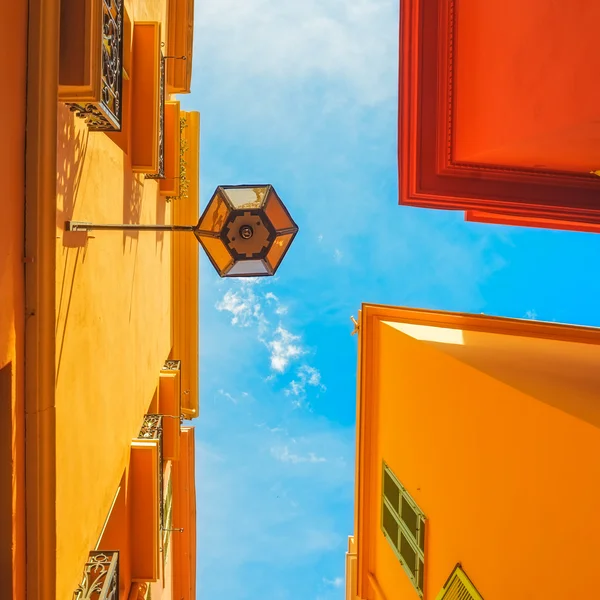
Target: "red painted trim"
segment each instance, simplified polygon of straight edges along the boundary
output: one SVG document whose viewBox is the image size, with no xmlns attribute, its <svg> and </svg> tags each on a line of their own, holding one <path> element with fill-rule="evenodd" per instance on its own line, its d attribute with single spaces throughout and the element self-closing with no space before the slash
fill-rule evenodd
<svg viewBox="0 0 600 600">
<path fill-rule="evenodd" d="M 428 208 L 514 212 L 572 222 L 600 223 L 600 179 L 589 174 L 530 169 L 499 165 L 454 162 L 454 113 L 455 95 L 453 71 L 456 61 L 460 59 L 456 45 L 456 12 L 461 6 L 456 0 L 403 0 L 400 13 L 399 110 L 399 165 L 400 203 Z"/>
<path fill-rule="evenodd" d="M 465 212 L 465 221 L 492 224 L 551 229 L 558 230 L 575 231 L 593 233 L 600 233 L 600 223 L 596 224 L 550 219 L 539 218 L 535 216 L 520 216 L 471 210 Z"/>
</svg>

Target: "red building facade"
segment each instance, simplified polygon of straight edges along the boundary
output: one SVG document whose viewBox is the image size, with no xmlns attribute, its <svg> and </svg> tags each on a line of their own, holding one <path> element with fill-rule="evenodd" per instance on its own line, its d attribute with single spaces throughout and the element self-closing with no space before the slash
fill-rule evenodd
<svg viewBox="0 0 600 600">
<path fill-rule="evenodd" d="M 600 72 L 600 54 L 594 24 L 600 22 L 600 4 L 595 0 L 574 0 L 567 5 L 537 0 L 406 0 L 401 3 L 399 156 L 400 204 L 431 208 L 463 210 L 470 221 L 600 232 L 600 178 L 594 172 L 600 170 L 600 78 L 593 74 Z"/>
</svg>

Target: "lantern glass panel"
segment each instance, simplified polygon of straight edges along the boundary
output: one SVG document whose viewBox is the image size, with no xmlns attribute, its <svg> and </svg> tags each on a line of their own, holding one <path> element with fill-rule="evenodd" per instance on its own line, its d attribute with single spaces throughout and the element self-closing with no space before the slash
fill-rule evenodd
<svg viewBox="0 0 600 600">
<path fill-rule="evenodd" d="M 267 260 L 272 269 L 275 270 L 278 266 L 286 251 L 290 244 L 294 234 L 292 233 L 278 236 L 275 240 L 267 255 Z"/>
<path fill-rule="evenodd" d="M 224 188 L 224 190 L 235 210 L 236 209 L 244 209 L 261 208 L 264 202 L 265 196 L 268 189 L 267 187 L 241 187 L 239 188 Z"/>
<path fill-rule="evenodd" d="M 274 228 L 277 230 L 283 230 L 296 227 L 274 190 L 271 190 L 266 204 L 265 211 Z"/>
<path fill-rule="evenodd" d="M 225 272 L 233 263 L 233 258 L 220 238 L 202 237 L 201 242 L 213 262 L 221 273 Z"/>
<path fill-rule="evenodd" d="M 220 192 L 215 194 L 199 224 L 199 230 L 217 233 L 220 232 L 230 212 L 230 209 L 226 201 Z"/>
<path fill-rule="evenodd" d="M 265 263 L 261 260 L 251 260 L 247 261 L 241 261 L 236 263 L 226 274 L 228 276 L 256 276 L 269 275 L 270 273 Z"/>
</svg>

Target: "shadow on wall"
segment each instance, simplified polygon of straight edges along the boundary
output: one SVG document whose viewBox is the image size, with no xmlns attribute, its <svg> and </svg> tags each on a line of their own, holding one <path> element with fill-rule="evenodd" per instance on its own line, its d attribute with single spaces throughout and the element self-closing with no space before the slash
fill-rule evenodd
<svg viewBox="0 0 600 600">
<path fill-rule="evenodd" d="M 131 168 L 130 158 L 127 155 L 123 165 L 123 223 L 127 224 L 130 223 L 135 224 L 140 222 L 144 192 L 145 179 L 143 173 L 134 173 Z M 132 242 L 138 238 L 139 232 L 135 231 L 123 231 L 123 250 L 125 251 L 128 239 Z"/>
<path fill-rule="evenodd" d="M 57 178 L 56 183 L 57 203 L 56 224 L 59 229 L 63 230 L 65 220 L 72 219 L 78 196 L 84 163 L 87 153 L 89 138 L 89 131 L 87 127 L 76 127 L 76 117 L 66 105 L 59 105 L 58 112 L 57 161 Z M 85 240 L 85 234 L 81 236 L 73 235 L 63 239 L 63 245 L 68 247 L 85 245 L 80 242 Z"/>
<path fill-rule="evenodd" d="M 159 189 L 159 185 L 157 185 L 157 198 L 156 221 L 157 224 L 165 224 L 166 210 L 166 201 L 165 197 L 161 195 Z M 165 233 L 159 230 L 156 234 L 156 241 L 157 251 L 160 255 L 162 259 L 164 240 Z"/>
<path fill-rule="evenodd" d="M 600 429 L 600 405 L 599 401 L 600 379 L 600 349 L 597 345 L 538 338 L 487 334 L 471 331 L 464 331 L 464 343 L 459 345 L 444 344 L 437 346 L 465 363 L 522 392 L 561 411 L 586 422 Z M 485 343 L 492 339 L 495 343 Z"/>
<path fill-rule="evenodd" d="M 128 493 L 128 471 L 124 470 L 112 507 L 100 539 L 98 541 L 97 550 L 119 551 L 119 563 L 120 571 L 119 584 L 120 592 L 119 597 L 125 597 L 129 591 L 129 584 L 131 580 L 130 549 L 131 545 L 130 534 L 130 509 Z"/>
<path fill-rule="evenodd" d="M 87 154 L 89 139 L 89 131 L 68 107 L 61 104 L 58 108 L 57 162 L 56 197 L 57 202 L 56 225 L 59 230 L 64 230 L 64 222 L 72 218 L 77 204 L 85 159 Z M 81 257 L 84 262 L 88 237 L 86 232 L 72 232 L 62 236 L 64 266 L 57 304 L 56 334 L 59 341 L 57 360 L 57 380 L 60 374 L 61 359 L 65 338 L 66 328 L 75 282 L 76 271 Z"/>
</svg>

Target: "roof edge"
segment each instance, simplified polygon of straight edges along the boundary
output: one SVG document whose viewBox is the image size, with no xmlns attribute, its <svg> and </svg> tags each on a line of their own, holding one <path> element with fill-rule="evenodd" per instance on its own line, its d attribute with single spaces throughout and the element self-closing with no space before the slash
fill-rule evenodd
<svg viewBox="0 0 600 600">
<path fill-rule="evenodd" d="M 416 308 L 400 306 L 367 303 L 363 303 L 362 308 L 366 316 L 373 318 L 379 321 L 384 320 L 420 325 L 468 330 L 473 331 L 549 339 L 557 341 L 565 341 L 600 345 L 600 328 L 596 327 L 489 315 Z M 371 319 L 364 319 L 366 326 Z"/>
</svg>

